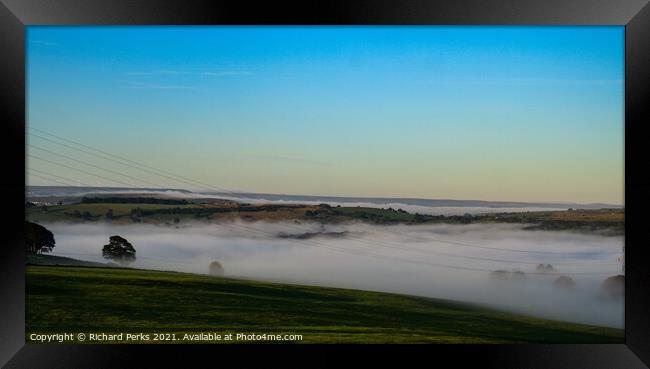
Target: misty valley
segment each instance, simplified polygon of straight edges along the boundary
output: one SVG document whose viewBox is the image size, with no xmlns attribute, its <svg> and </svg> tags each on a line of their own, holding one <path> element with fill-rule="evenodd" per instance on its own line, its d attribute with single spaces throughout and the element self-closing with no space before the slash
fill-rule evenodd
<svg viewBox="0 0 650 369">
<path fill-rule="evenodd" d="M 625 27 L 375 26 L 223 27 L 30 27 L 25 34 L 25 154 L 25 317 L 27 342 L 76 343 L 110 343 L 599 343 L 624 343 L 625 231 Z"/>
<path fill-rule="evenodd" d="M 427 212 L 415 213 L 381 204 L 362 206 L 343 203 L 319 204 L 263 201 L 252 203 L 214 197 L 171 196 L 163 193 L 85 194 L 74 196 L 32 196 L 26 204 L 28 220 L 41 224 L 54 234 L 55 246 L 51 252 L 29 255 L 28 261 L 36 279 L 42 268 L 59 266 L 121 270 L 146 270 L 189 274 L 222 280 L 262 282 L 369 291 L 452 301 L 506 314 L 600 327 L 623 329 L 623 210 L 619 208 L 548 210 L 531 211 L 525 208 L 512 208 L 510 212 L 479 212 L 468 207 L 446 214 L 435 214 L 441 210 L 431 206 Z M 102 248 L 113 235 L 118 235 L 135 247 L 135 259 L 126 266 L 102 257 Z M 27 310 L 35 330 L 40 324 L 36 316 Z M 532 336 L 523 340 L 536 342 L 544 339 Z"/>
</svg>

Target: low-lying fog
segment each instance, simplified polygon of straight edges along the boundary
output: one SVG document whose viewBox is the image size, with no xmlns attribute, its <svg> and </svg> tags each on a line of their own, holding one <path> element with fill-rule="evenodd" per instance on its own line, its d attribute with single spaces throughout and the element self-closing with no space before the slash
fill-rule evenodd
<svg viewBox="0 0 650 369">
<path fill-rule="evenodd" d="M 317 224 L 271 223 L 258 222 L 203 225 L 185 225 L 179 228 L 153 225 L 67 224 L 58 223 L 45 225 L 55 234 L 56 244 L 53 254 L 86 260 L 107 262 L 101 256 L 101 249 L 111 235 L 121 235 L 136 247 L 138 260 L 131 267 L 180 271 L 207 274 L 209 262 L 216 260 L 223 265 L 227 276 L 401 293 L 480 303 L 514 311 L 547 318 L 623 328 L 623 299 L 603 299 L 599 294 L 599 287 L 606 277 L 621 274 L 622 237 L 604 237 L 563 232 L 525 231 L 517 225 L 460 225 L 374 226 L 363 224 L 324 226 Z M 495 270 L 519 270 L 527 274 L 522 281 L 497 279 L 490 273 Z M 571 291 L 554 288 L 553 281 L 564 273 L 575 280 L 575 289 Z M 558 271 L 552 275 L 534 274 L 539 263 L 550 264 Z"/>
</svg>

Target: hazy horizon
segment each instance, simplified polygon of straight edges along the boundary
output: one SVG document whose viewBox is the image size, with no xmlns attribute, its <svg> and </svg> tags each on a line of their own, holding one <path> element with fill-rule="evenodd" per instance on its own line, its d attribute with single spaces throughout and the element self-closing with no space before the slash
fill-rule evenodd
<svg viewBox="0 0 650 369">
<path fill-rule="evenodd" d="M 467 202 L 472 202 L 494 204 L 502 203 L 507 204 L 521 204 L 574 205 L 603 205 L 620 207 L 624 207 L 624 204 L 605 203 L 585 203 L 554 201 L 542 201 L 538 202 L 524 201 L 504 201 L 496 199 L 485 200 L 475 199 L 471 199 L 404 197 L 378 197 L 356 196 L 338 196 L 311 194 L 299 195 L 284 193 L 268 193 L 244 192 L 240 193 L 234 192 L 230 193 L 224 192 L 213 192 L 192 190 L 184 188 L 156 188 L 102 187 L 34 185 L 26 185 L 25 188 L 48 188 L 79 189 L 79 191 L 72 193 L 78 196 L 85 194 L 106 194 L 127 195 L 132 192 L 135 195 L 139 194 L 164 195 L 171 197 L 202 198 L 204 194 L 209 197 L 222 198 L 233 197 L 231 198 L 249 199 L 247 196 L 259 197 L 259 200 L 265 200 L 264 196 L 268 196 L 280 198 L 310 198 L 327 200 L 328 199 L 347 199 L 352 201 L 357 199 L 378 200 L 432 201 L 445 201 L 462 203 Z M 45 191 L 39 194 L 32 194 L 36 197 L 45 196 L 59 196 L 49 192 Z M 95 189 L 98 192 L 88 192 Z"/>
</svg>

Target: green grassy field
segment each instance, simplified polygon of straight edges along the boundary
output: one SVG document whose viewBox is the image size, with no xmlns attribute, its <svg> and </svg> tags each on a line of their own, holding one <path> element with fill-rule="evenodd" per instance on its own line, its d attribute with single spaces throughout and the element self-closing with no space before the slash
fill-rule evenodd
<svg viewBox="0 0 650 369">
<path fill-rule="evenodd" d="M 102 263 L 79 260 L 73 258 L 50 255 L 42 254 L 26 254 L 26 263 L 31 264 L 49 266 L 72 266 L 95 267 L 108 267 L 107 263 Z"/>
<path fill-rule="evenodd" d="M 625 340 L 622 330 L 567 323 L 526 317 L 444 300 L 355 290 L 304 286 L 231 279 L 180 273 L 126 269 L 28 265 L 26 276 L 26 334 L 53 332 L 163 332 L 180 334 L 190 332 L 301 334 L 303 343 L 503 343 L 510 342 L 596 343 L 621 343 Z"/>
<path fill-rule="evenodd" d="M 139 208 L 145 210 L 194 207 L 194 205 L 175 205 L 153 204 L 108 203 L 84 204 L 80 203 L 67 205 L 51 206 L 47 207 L 47 211 L 37 208 L 26 208 L 26 218 L 35 221 L 45 222 L 60 221 L 73 221 L 78 219 L 68 214 L 78 210 L 80 213 L 87 212 L 96 220 L 105 220 L 105 216 L 109 208 L 113 210 L 114 217 L 118 218 L 130 216 L 132 209 Z"/>
</svg>

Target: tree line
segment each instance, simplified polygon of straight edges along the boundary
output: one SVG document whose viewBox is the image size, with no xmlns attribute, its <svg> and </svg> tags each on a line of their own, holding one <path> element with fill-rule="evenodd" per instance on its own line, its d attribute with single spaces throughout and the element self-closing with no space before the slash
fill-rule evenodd
<svg viewBox="0 0 650 369">
<path fill-rule="evenodd" d="M 81 203 L 127 203 L 150 204 L 173 205 L 187 205 L 191 203 L 184 199 L 169 199 L 159 198 L 137 197 L 82 197 Z"/>
</svg>

